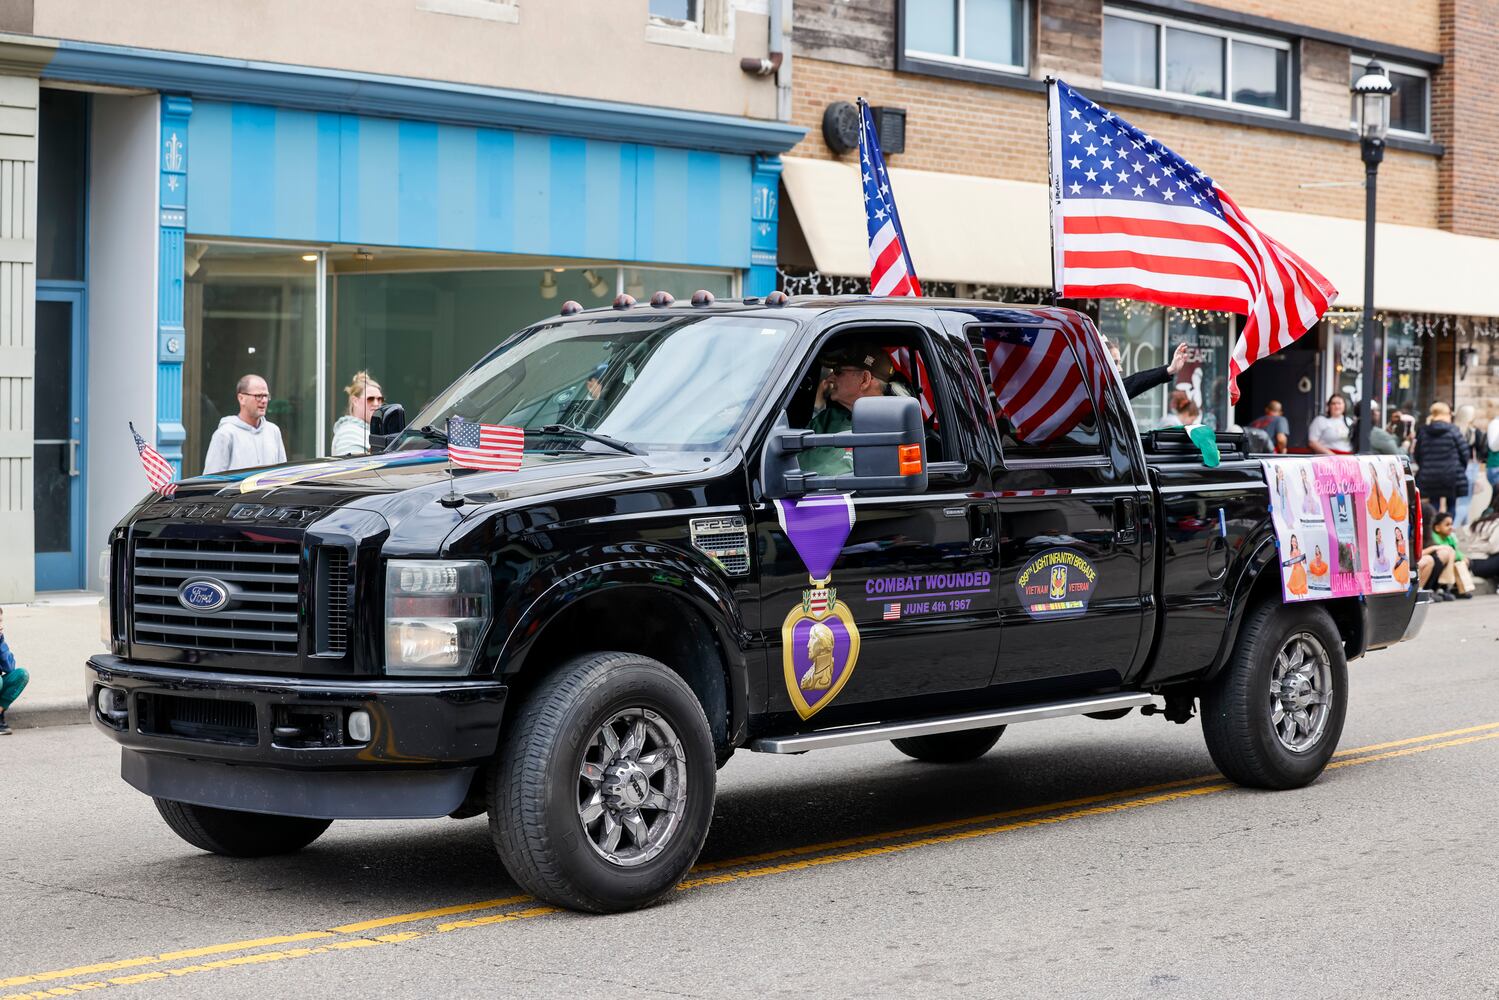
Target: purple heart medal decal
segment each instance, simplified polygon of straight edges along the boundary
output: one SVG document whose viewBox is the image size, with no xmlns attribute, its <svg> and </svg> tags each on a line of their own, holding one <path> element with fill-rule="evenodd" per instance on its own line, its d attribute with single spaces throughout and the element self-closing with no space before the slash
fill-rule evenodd
<svg viewBox="0 0 1499 1000">
<path fill-rule="evenodd" d="M 803 721 L 809 718 L 834 699 L 851 677 L 858 658 L 860 637 L 851 612 L 830 586 L 832 571 L 855 522 L 855 509 L 850 495 L 816 495 L 798 500 L 775 500 L 780 525 L 808 570 L 811 586 L 788 614 L 782 628 L 784 676 L 790 700 Z"/>
</svg>

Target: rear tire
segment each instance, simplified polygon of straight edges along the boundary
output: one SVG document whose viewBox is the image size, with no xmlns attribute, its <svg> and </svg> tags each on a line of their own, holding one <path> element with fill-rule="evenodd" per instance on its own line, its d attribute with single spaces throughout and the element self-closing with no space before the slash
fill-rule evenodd
<svg viewBox="0 0 1499 1000">
<path fill-rule="evenodd" d="M 503 741 L 490 784 L 490 825 L 493 842 L 507 870 L 521 886 L 546 902 L 586 912 L 615 912 L 646 907 L 669 895 L 695 862 L 711 823 L 716 782 L 715 750 L 703 709 L 687 683 L 660 662 L 633 653 L 605 652 L 581 656 L 561 665 L 529 694 Z"/>
<path fill-rule="evenodd" d="M 903 754 L 920 761 L 936 763 L 956 763 L 977 759 L 993 748 L 1004 731 L 1003 726 L 892 740 L 892 744 Z"/>
<path fill-rule="evenodd" d="M 270 815 L 214 808 L 154 797 L 157 809 L 170 828 L 187 843 L 204 851 L 230 857 L 262 857 L 295 852 L 312 843 L 331 825 L 332 820 Z"/>
<path fill-rule="evenodd" d="M 1208 749 L 1220 772 L 1242 786 L 1279 790 L 1303 787 L 1319 777 L 1336 748 L 1346 715 L 1348 676 L 1342 640 L 1327 610 L 1310 605 L 1284 605 L 1275 600 L 1252 609 L 1242 626 L 1235 651 L 1225 669 L 1201 692 L 1202 726 Z"/>
</svg>

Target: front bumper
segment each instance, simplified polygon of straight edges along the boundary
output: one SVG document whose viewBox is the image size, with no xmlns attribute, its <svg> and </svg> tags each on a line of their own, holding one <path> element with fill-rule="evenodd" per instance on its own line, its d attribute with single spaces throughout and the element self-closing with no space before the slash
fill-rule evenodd
<svg viewBox="0 0 1499 1000">
<path fill-rule="evenodd" d="M 152 796 L 225 809 L 326 818 L 410 818 L 443 816 L 461 806 L 479 765 L 495 752 L 507 689 L 495 680 L 459 678 L 404 682 L 383 679 L 353 681 L 241 675 L 142 664 L 100 654 L 88 660 L 85 676 L 89 715 L 94 726 L 123 746 L 122 774 L 131 785 Z M 319 747 L 289 733 L 287 722 L 321 715 L 336 722 L 356 711 L 368 712 L 371 735 L 361 742 L 341 734 Z M 203 727 L 162 725 L 151 721 L 146 699 L 159 706 L 161 698 L 176 699 L 185 716 L 214 717 L 216 708 L 234 708 L 233 717 L 253 721 L 230 733 Z M 106 719 L 97 707 L 103 686 L 124 692 L 125 718 Z"/>
</svg>

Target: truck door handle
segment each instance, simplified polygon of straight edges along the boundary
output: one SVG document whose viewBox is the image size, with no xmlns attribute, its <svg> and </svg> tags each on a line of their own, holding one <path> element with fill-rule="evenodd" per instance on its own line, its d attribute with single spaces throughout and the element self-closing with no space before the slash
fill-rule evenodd
<svg viewBox="0 0 1499 1000">
<path fill-rule="evenodd" d="M 1138 542 L 1138 531 L 1135 498 L 1115 498 L 1113 507 L 1115 540 L 1116 545 L 1132 545 Z"/>
<path fill-rule="evenodd" d="M 989 504 L 975 504 L 968 507 L 967 514 L 969 520 L 970 538 L 970 550 L 975 553 L 985 553 L 994 551 L 995 545 L 994 507 Z"/>
</svg>

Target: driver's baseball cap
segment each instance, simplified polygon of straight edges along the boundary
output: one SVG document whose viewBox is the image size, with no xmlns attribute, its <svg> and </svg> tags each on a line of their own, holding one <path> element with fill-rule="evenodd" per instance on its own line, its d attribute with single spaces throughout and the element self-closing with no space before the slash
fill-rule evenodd
<svg viewBox="0 0 1499 1000">
<path fill-rule="evenodd" d="M 820 363 L 828 368 L 851 367 L 860 368 L 869 372 L 878 380 L 889 381 L 893 372 L 893 366 L 889 353 L 885 349 L 872 344 L 853 344 L 829 352 L 819 359 Z"/>
</svg>

